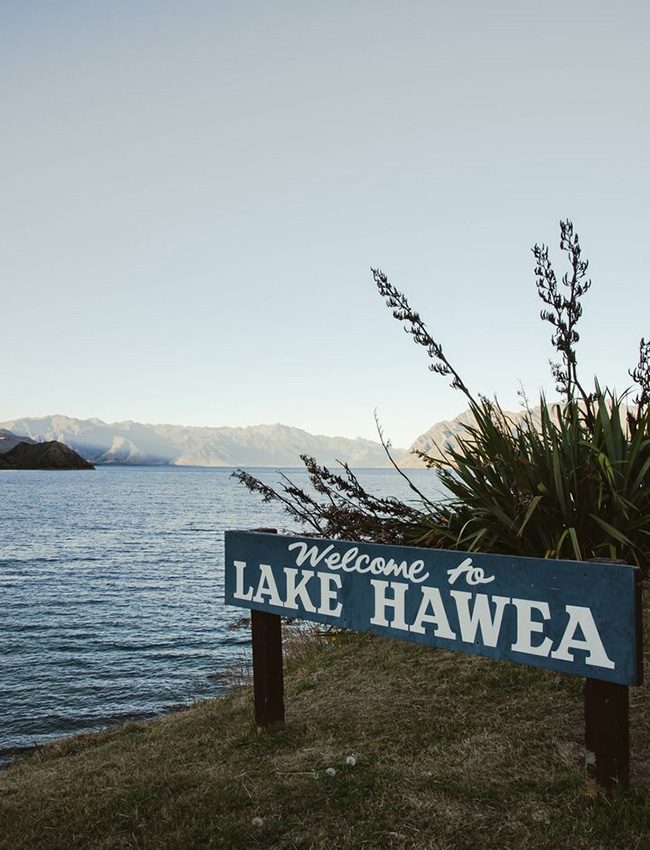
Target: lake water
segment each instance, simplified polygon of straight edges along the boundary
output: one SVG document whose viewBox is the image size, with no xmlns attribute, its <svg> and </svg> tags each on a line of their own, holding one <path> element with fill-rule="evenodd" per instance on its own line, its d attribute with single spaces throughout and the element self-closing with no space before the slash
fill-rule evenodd
<svg viewBox="0 0 650 850">
<path fill-rule="evenodd" d="M 145 718 L 223 691 L 218 675 L 249 652 L 249 631 L 228 628 L 243 612 L 223 604 L 223 530 L 230 528 L 276 527 L 283 530 L 299 531 L 276 504 L 265 504 L 231 477 L 231 470 L 172 467 L 99 467 L 95 472 L 0 471 L 0 762 L 12 751 L 40 744 L 70 733 L 94 730 L 129 719 Z M 394 470 L 364 470 L 359 479 L 373 493 L 411 499 L 413 495 L 404 481 Z M 436 490 L 434 472 L 412 470 L 408 475 L 431 497 Z M 250 470 L 265 483 L 278 483 L 277 470 Z M 301 469 L 285 470 L 293 480 L 307 486 L 307 474 Z"/>
</svg>

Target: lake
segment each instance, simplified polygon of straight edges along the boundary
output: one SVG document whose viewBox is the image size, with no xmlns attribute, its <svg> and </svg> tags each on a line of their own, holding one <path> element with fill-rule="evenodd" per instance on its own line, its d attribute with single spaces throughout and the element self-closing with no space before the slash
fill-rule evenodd
<svg viewBox="0 0 650 850">
<path fill-rule="evenodd" d="M 219 674 L 249 656 L 249 631 L 227 628 L 245 612 L 223 604 L 223 531 L 229 528 L 276 527 L 285 531 L 299 531 L 277 504 L 265 504 L 231 477 L 232 470 L 178 467 L 100 467 L 94 472 L 32 471 L 0 471 L 0 761 L 13 751 L 47 742 L 70 733 L 92 731 L 126 720 L 150 717 L 204 697 L 219 696 L 225 688 Z M 414 495 L 395 470 L 375 469 L 359 472 L 360 481 L 371 492 L 410 500 Z M 433 499 L 437 488 L 434 472 L 412 469 L 408 476 Z M 281 474 L 273 469 L 248 470 L 267 484 L 277 483 Z M 307 488 L 307 476 L 303 469 L 283 470 L 295 481 Z"/>
</svg>

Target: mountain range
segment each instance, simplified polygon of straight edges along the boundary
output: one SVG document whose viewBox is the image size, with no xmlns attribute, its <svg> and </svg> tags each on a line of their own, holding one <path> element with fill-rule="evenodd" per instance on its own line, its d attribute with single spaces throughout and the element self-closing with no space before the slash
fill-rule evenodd
<svg viewBox="0 0 650 850">
<path fill-rule="evenodd" d="M 381 443 L 361 438 L 354 439 L 311 434 L 301 429 L 280 424 L 239 427 L 218 427 L 144 424 L 132 421 L 108 423 L 96 418 L 85 420 L 59 415 L 25 418 L 0 423 L 0 454 L 7 451 L 21 441 L 41 442 L 55 440 L 65 444 L 94 464 L 164 465 L 222 467 L 241 466 L 299 467 L 301 454 L 313 455 L 320 464 L 334 465 L 338 459 L 355 468 L 385 467 L 389 464 Z M 391 449 L 391 453 L 399 467 L 416 468 L 426 466 L 416 451 L 436 457 L 447 448 L 454 445 L 466 426 L 475 422 L 468 409 L 451 420 L 444 420 L 434 424 L 414 441 L 409 449 Z M 523 416 L 524 412 L 506 413 L 514 423 Z M 533 420 L 539 420 L 539 407 L 532 410 Z"/>
<path fill-rule="evenodd" d="M 36 442 L 55 440 L 68 445 L 93 464 L 167 465 L 220 467 L 241 466 L 300 466 L 299 454 L 309 454 L 322 464 L 333 465 L 338 460 L 345 461 L 355 468 L 387 466 L 387 458 L 380 443 L 360 438 L 354 439 L 311 434 L 301 429 L 279 424 L 242 427 L 206 427 L 145 424 L 131 421 L 108 423 L 96 418 L 84 420 L 60 415 L 37 418 L 23 418 L 1 423 L 0 428 L 12 433 L 0 445 L 0 452 L 6 451 L 25 437 Z M 397 448 L 394 455 L 401 456 L 406 450 Z"/>
</svg>

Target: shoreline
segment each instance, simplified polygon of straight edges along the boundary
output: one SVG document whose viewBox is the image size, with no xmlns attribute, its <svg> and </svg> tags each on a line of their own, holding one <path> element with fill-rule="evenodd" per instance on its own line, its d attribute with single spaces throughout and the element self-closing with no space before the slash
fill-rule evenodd
<svg viewBox="0 0 650 850">
<path fill-rule="evenodd" d="M 90 847 L 156 847 L 165 850 L 211 847 L 227 850 L 321 848 L 356 850 L 361 846 L 415 850 L 434 846 L 444 850 L 493 846 L 567 850 L 625 850 L 646 845 L 650 805 L 650 709 L 647 685 L 636 690 L 631 705 L 632 756 L 631 787 L 607 798 L 587 781 L 584 769 L 582 682 L 574 677 L 378 637 L 346 632 L 290 644 L 285 660 L 286 727 L 272 734 L 258 732 L 254 723 L 252 686 L 235 687 L 222 698 L 200 701 L 182 711 L 88 735 L 74 735 L 0 772 L 0 850 L 83 850 Z"/>
<path fill-rule="evenodd" d="M 191 709 L 200 702 L 208 700 L 220 700 L 227 696 L 229 690 L 225 690 L 223 694 L 200 698 L 187 703 L 177 703 L 162 711 L 150 713 L 134 713 L 112 723 L 101 725 L 83 730 L 72 731 L 43 742 L 13 747 L 0 747 L 0 772 L 1 772 L 39 752 L 45 751 L 51 747 L 67 746 L 73 739 L 82 739 L 113 732 L 131 724 L 148 723 L 167 716 L 184 712 Z"/>
</svg>

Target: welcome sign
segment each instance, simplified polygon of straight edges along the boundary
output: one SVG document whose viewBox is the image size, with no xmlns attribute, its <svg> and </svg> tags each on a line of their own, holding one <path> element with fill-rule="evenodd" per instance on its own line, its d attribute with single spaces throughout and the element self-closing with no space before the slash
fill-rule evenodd
<svg viewBox="0 0 650 850">
<path fill-rule="evenodd" d="M 637 685 L 641 680 L 640 584 L 636 567 L 611 563 L 564 561 L 340 541 L 265 533 L 229 531 L 225 539 L 225 599 L 228 604 L 282 616 L 294 616 L 335 626 L 528 665 L 624 685 Z"/>
</svg>

